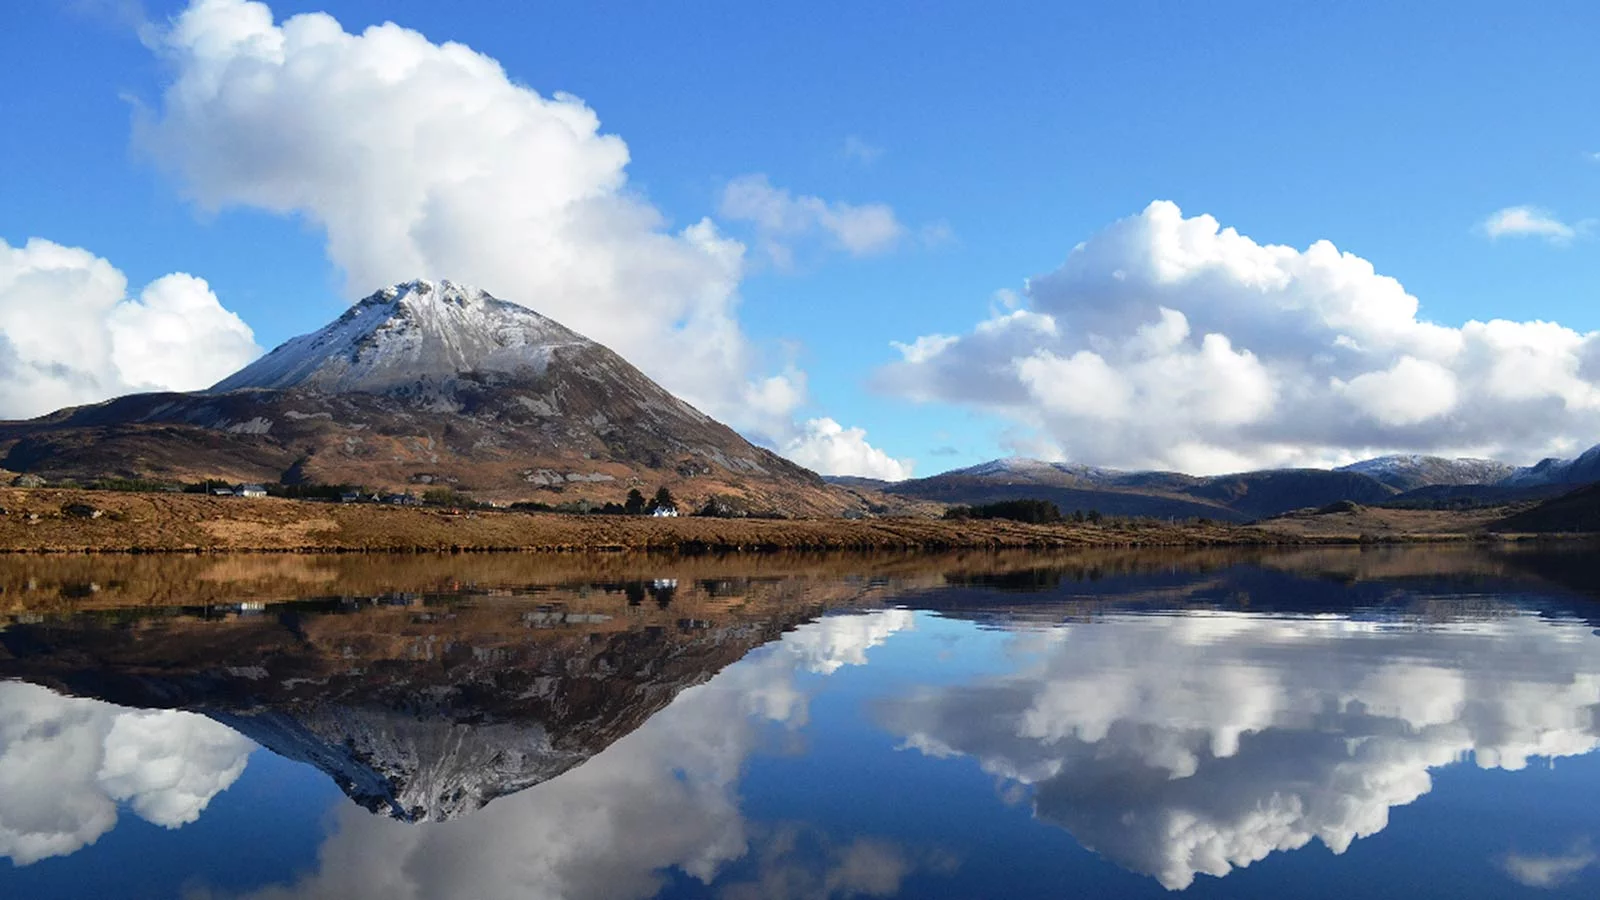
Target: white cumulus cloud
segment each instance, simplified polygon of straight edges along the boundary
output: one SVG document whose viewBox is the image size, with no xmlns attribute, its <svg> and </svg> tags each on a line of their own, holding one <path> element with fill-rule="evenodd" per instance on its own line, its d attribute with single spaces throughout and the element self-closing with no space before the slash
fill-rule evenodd
<svg viewBox="0 0 1600 900">
<path fill-rule="evenodd" d="M 754 226 L 763 246 L 779 265 L 792 264 L 791 241 L 817 234 L 826 235 L 835 246 L 854 256 L 867 256 L 889 251 L 900 243 L 907 232 L 890 206 L 881 203 L 855 204 L 826 201 L 816 196 L 798 195 L 773 185 L 765 174 L 750 174 L 733 179 L 724 188 L 720 202 L 720 214 L 729 220 L 748 222 Z"/>
<path fill-rule="evenodd" d="M 250 328 L 222 305 L 204 280 L 181 272 L 164 276 L 130 296 L 126 276 L 109 262 L 84 249 L 64 246 L 34 237 L 18 248 L 0 240 L 0 417 L 32 417 L 69 405 L 96 402 L 136 390 L 202 390 L 261 354 Z"/>
<path fill-rule="evenodd" d="M 1580 451 L 1600 440 L 1600 333 L 1582 333 L 1552 322 L 1496 320 L 1448 327 L 1419 317 L 1419 300 L 1368 262 L 1321 240 L 1302 250 L 1257 242 L 1205 215 L 1185 217 L 1175 204 L 1157 201 L 1138 214 L 1114 223 L 1074 248 L 1060 268 L 1032 280 L 965 335 L 934 334 L 895 344 L 901 358 L 878 371 L 876 386 L 909 399 L 980 407 L 1010 417 L 1046 455 L 1097 465 L 1183 469 L 1203 475 L 1258 466 L 1341 464 L 1378 453 L 1400 451 L 1499 457 L 1523 462 Z"/>
<path fill-rule="evenodd" d="M 805 374 L 791 367 L 770 373 L 736 315 L 747 249 L 707 218 L 676 228 L 627 181 L 628 147 L 619 136 L 603 133 L 598 115 L 579 98 L 560 92 L 547 97 L 513 80 L 496 60 L 458 43 L 440 43 L 391 22 L 351 34 L 327 13 L 301 14 L 277 23 L 268 5 L 244 0 L 194 0 L 168 27 L 150 38 L 173 72 L 160 101 L 136 121 L 136 141 L 205 208 L 247 207 L 304 217 L 323 229 L 328 257 L 343 270 L 350 298 L 414 277 L 451 278 L 536 309 L 616 350 L 675 393 L 712 415 L 778 446 L 800 431 L 793 414 L 806 403 Z M 763 234 L 818 228 L 851 253 L 877 253 L 894 244 L 904 230 L 887 206 L 828 203 L 775 191 L 765 207 L 755 191 L 745 202 Z"/>
<path fill-rule="evenodd" d="M 1569 242 L 1577 235 L 1577 228 L 1562 221 L 1547 211 L 1536 207 L 1523 205 L 1504 208 L 1490 215 L 1480 224 L 1483 230 L 1490 238 L 1513 237 L 1538 237 L 1560 245 Z"/>
<path fill-rule="evenodd" d="M 858 427 L 847 428 L 830 418 L 809 419 L 780 449 L 783 454 L 798 463 L 824 475 L 855 476 L 897 481 L 911 477 L 914 467 L 913 460 L 897 459 L 867 443 L 865 430 Z"/>
<path fill-rule="evenodd" d="M 792 403 L 795 392 L 751 390 L 760 362 L 735 317 L 745 249 L 706 219 L 675 229 L 627 183 L 628 148 L 620 137 L 602 133 L 598 115 L 575 96 L 545 96 L 512 80 L 497 61 L 458 43 L 433 43 L 420 33 L 389 23 L 352 35 L 326 13 L 302 14 L 277 23 L 267 5 L 243 0 L 195 0 L 158 38 L 157 46 L 174 73 L 158 104 L 138 121 L 137 141 L 206 208 L 249 207 L 305 217 L 325 231 L 328 256 L 344 271 L 351 299 L 412 277 L 444 277 L 481 286 L 498 296 L 528 305 L 612 347 L 685 399 L 740 426 L 770 427 L 791 409 L 755 407 L 753 399 Z M 840 226 L 856 240 L 871 242 L 871 225 Z"/>
<path fill-rule="evenodd" d="M 1447 414 L 1456 406 L 1458 395 L 1455 377 L 1450 370 L 1439 364 L 1404 355 L 1390 369 L 1364 373 L 1347 382 L 1334 382 L 1340 391 L 1359 407 L 1368 411 L 1379 421 L 1387 425 L 1401 426 L 1419 423 Z"/>
</svg>

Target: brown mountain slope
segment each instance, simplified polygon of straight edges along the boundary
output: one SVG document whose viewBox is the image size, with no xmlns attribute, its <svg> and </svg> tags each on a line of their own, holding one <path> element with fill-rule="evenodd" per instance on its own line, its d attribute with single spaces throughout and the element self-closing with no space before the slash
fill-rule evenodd
<svg viewBox="0 0 1600 900">
<path fill-rule="evenodd" d="M 632 486 L 649 493 L 662 484 L 690 503 L 717 494 L 754 511 L 829 515 L 860 504 L 813 473 L 751 443 L 663 389 L 616 354 L 521 306 L 451 284 L 418 281 L 390 288 L 369 297 L 326 328 L 286 343 L 207 393 L 134 395 L 25 422 L 0 423 L 0 467 L 53 479 L 117 476 L 189 481 L 209 477 L 267 483 L 359 484 L 388 490 L 448 484 L 491 500 L 621 501 Z"/>
<path fill-rule="evenodd" d="M 1550 499 L 1493 523 L 1491 530 L 1506 533 L 1600 533 L 1600 484 L 1591 484 L 1561 496 Z"/>
</svg>

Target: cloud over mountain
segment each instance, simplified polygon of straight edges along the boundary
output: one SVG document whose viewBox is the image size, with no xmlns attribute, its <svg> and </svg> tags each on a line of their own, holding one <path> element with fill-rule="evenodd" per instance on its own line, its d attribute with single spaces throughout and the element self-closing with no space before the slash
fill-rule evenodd
<svg viewBox="0 0 1600 900">
<path fill-rule="evenodd" d="M 627 181 L 628 147 L 619 136 L 603 133 L 596 111 L 568 93 L 545 96 L 514 81 L 497 61 L 459 43 L 438 43 L 391 22 L 352 35 L 327 13 L 302 14 L 277 23 L 267 5 L 243 0 L 196 0 L 153 40 L 174 74 L 158 104 L 137 121 L 137 143 L 176 176 L 203 208 L 249 207 L 304 217 L 325 231 L 327 256 L 343 270 L 352 300 L 380 286 L 420 276 L 460 279 L 529 306 L 616 350 L 670 390 L 720 419 L 781 444 L 796 428 L 791 414 L 806 399 L 802 372 L 768 372 L 736 316 L 746 248 L 707 218 L 676 228 Z M 779 223 L 787 229 L 795 212 L 813 218 L 851 252 L 871 252 L 899 234 L 893 215 L 873 207 L 810 206 L 808 198 L 790 198 Z"/>
<path fill-rule="evenodd" d="M 145 390 L 191 390 L 203 388 L 261 354 L 250 328 L 222 306 L 205 281 L 184 273 L 167 274 L 145 286 L 136 297 L 129 294 L 126 276 L 108 261 L 88 251 L 34 237 L 18 248 L 0 240 L 0 417 L 32 417 L 69 405 L 100 401 L 125 392 Z"/>
<path fill-rule="evenodd" d="M 1260 244 L 1206 215 L 1187 217 L 1172 203 L 1156 202 L 1077 245 L 1059 269 L 1031 280 L 1013 308 L 1000 309 L 965 335 L 924 335 L 899 346 L 902 358 L 878 372 L 878 386 L 905 397 L 992 409 L 1036 431 L 1059 455 L 1088 464 L 1179 469 L 1203 474 L 1291 464 L 1338 464 L 1390 450 L 1501 457 L 1524 461 L 1576 451 L 1600 439 L 1600 333 L 1580 333 L 1552 322 L 1495 320 L 1450 327 L 1419 318 L 1419 300 L 1367 261 L 1320 240 L 1304 250 Z"/>
<path fill-rule="evenodd" d="M 720 411 L 743 404 L 755 360 L 734 317 L 744 249 L 705 220 L 671 231 L 660 212 L 627 188 L 627 144 L 602 132 L 596 112 L 569 94 L 546 97 L 512 81 L 497 61 L 456 43 L 435 44 L 417 32 L 389 23 L 352 35 L 328 14 L 296 15 L 277 25 L 268 6 L 242 0 L 195 0 L 161 37 L 160 50 L 175 72 L 157 110 L 140 123 L 139 140 L 208 209 L 243 206 L 306 216 L 326 231 L 328 256 L 344 270 L 352 297 L 420 275 L 448 277 L 485 286 L 542 312 L 616 349 L 692 401 Z"/>
</svg>

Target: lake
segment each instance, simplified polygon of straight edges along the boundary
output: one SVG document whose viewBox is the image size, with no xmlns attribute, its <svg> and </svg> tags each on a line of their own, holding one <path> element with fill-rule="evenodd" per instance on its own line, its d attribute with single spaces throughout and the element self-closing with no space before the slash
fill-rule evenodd
<svg viewBox="0 0 1600 900">
<path fill-rule="evenodd" d="M 1063 897 L 1596 897 L 1600 882 L 1600 559 L 1589 546 L 1446 547 L 861 557 L 348 556 L 22 557 L 0 560 L 0 857 L 0 898 Z"/>
</svg>

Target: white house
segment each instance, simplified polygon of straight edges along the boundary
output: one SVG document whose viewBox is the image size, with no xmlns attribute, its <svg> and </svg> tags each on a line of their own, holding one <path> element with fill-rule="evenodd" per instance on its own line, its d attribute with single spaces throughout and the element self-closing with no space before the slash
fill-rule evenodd
<svg viewBox="0 0 1600 900">
<path fill-rule="evenodd" d="M 654 509 L 652 513 L 653 517 L 677 517 L 679 514 L 677 509 L 672 506 L 661 506 Z"/>
<path fill-rule="evenodd" d="M 264 486 L 257 484 L 241 484 L 236 488 L 235 495 L 248 498 L 263 498 L 267 496 L 267 492 Z"/>
</svg>

